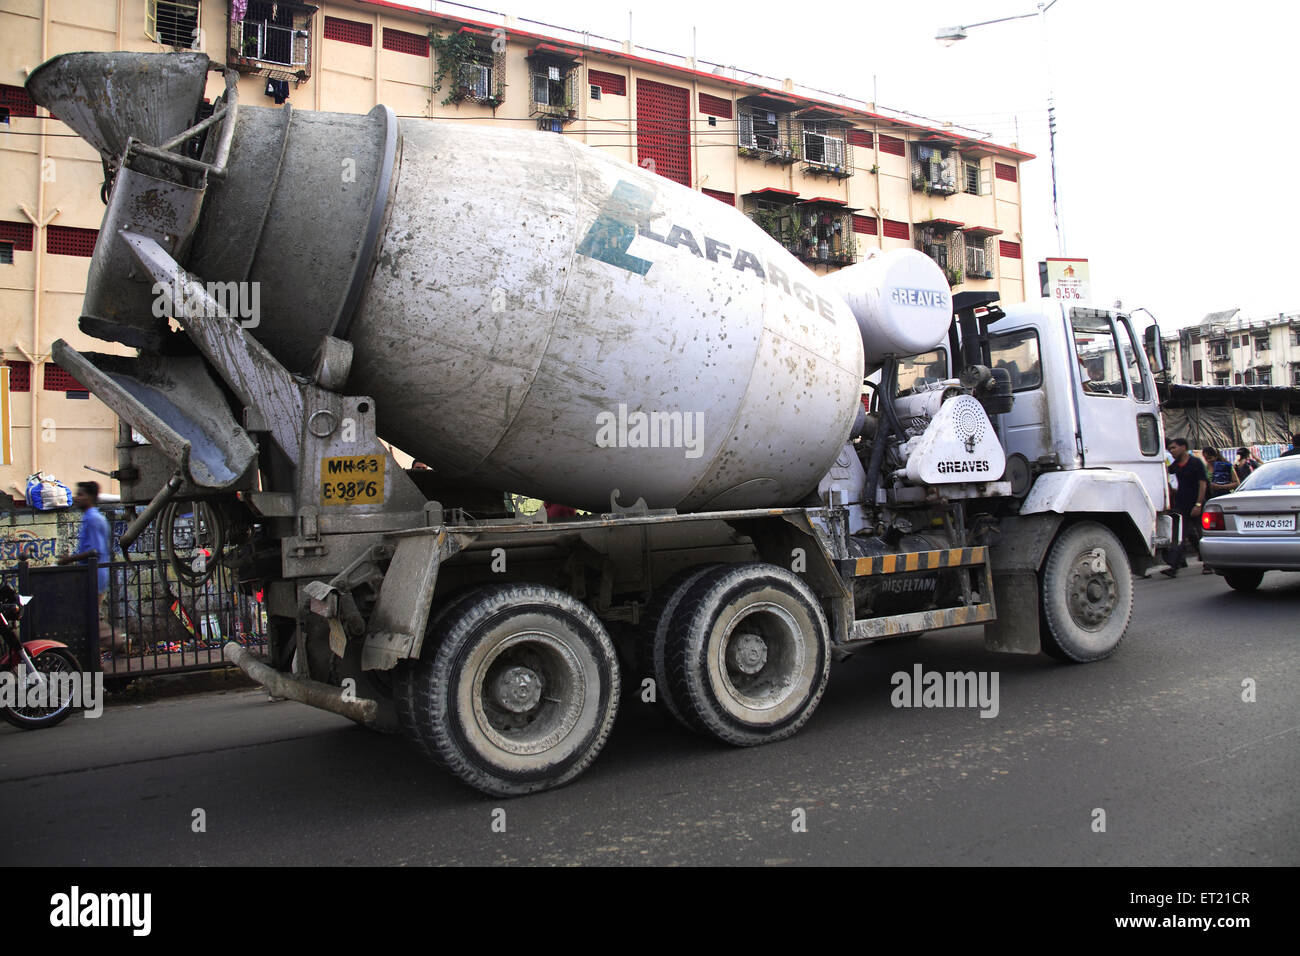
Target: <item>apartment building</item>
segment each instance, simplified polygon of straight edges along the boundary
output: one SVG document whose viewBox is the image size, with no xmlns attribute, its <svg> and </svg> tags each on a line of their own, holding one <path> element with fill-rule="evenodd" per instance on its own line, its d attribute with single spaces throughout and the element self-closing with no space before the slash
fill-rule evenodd
<svg viewBox="0 0 1300 956">
<path fill-rule="evenodd" d="M 437 16 L 413 6 L 367 0 L 323 0 L 317 3 L 221 0 L 9 0 L 0 11 L 0 349 L 11 375 L 14 464 L 0 471 L 3 492 L 21 495 L 20 479 L 35 470 L 52 471 L 68 483 L 114 468 L 115 416 L 49 359 L 51 342 L 64 337 L 78 350 L 121 350 L 82 333 L 76 324 L 101 215 L 102 164 L 94 150 L 29 99 L 22 86 L 31 70 L 51 56 L 70 51 L 196 49 L 240 73 L 240 104 L 360 113 L 384 103 L 402 116 L 491 124 L 569 136 L 737 207 L 819 273 L 858 261 L 870 248 L 918 247 L 942 266 L 954 288 L 998 291 L 1007 303 L 1025 298 L 1026 269 L 1022 258 L 1020 164 L 1033 156 L 966 131 L 783 80 L 522 19 L 498 17 L 440 1 Z M 222 79 L 210 75 L 209 101 L 222 93 Z"/>
<path fill-rule="evenodd" d="M 1300 387 L 1300 313 L 1285 314 L 1264 318 L 1247 318 L 1236 309 L 1208 314 L 1198 325 L 1166 334 L 1164 338 L 1168 352 L 1172 383 L 1190 385 Z"/>
</svg>

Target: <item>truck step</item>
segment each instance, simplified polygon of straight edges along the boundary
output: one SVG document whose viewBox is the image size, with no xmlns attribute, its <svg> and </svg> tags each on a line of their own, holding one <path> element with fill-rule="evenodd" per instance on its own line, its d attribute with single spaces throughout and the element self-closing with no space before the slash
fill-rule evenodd
<svg viewBox="0 0 1300 956">
<path fill-rule="evenodd" d="M 987 563 L 987 547 L 975 547 L 913 552 L 849 559 L 840 559 L 836 563 L 841 574 L 851 577 L 912 572 L 980 565 Z"/>
</svg>

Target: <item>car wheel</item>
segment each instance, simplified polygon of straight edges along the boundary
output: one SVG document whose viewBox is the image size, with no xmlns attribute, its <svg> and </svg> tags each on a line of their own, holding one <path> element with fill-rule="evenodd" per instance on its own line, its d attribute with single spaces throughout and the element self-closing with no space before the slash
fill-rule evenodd
<svg viewBox="0 0 1300 956">
<path fill-rule="evenodd" d="M 1252 592 L 1259 587 L 1265 572 L 1256 570 L 1240 570 L 1236 571 L 1224 571 L 1225 582 L 1233 589 L 1241 592 Z"/>
</svg>

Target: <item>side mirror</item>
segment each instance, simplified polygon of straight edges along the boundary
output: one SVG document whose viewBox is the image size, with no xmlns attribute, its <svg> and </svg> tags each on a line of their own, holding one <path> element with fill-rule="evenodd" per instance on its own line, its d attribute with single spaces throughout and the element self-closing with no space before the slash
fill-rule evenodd
<svg viewBox="0 0 1300 956">
<path fill-rule="evenodd" d="M 1158 325 L 1154 323 L 1144 330 L 1144 347 L 1153 373 L 1164 372 L 1167 368 L 1167 359 L 1164 342 L 1161 337 Z"/>
</svg>

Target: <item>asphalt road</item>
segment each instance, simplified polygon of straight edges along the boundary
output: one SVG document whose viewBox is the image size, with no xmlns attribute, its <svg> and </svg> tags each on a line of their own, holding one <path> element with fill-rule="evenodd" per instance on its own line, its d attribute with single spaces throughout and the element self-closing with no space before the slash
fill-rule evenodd
<svg viewBox="0 0 1300 956">
<path fill-rule="evenodd" d="M 833 668 L 828 692 L 810 724 L 789 742 L 747 750 L 732 750 L 679 730 L 644 705 L 626 705 L 606 750 L 584 776 L 562 790 L 512 800 L 485 798 L 423 761 L 405 741 L 365 731 L 340 718 L 248 689 L 108 708 L 98 721 L 74 717 L 54 730 L 26 733 L 0 725 L 0 862 L 8 864 L 862 864 L 1299 864 L 1300 856 L 1300 575 L 1271 573 L 1255 595 L 1235 594 L 1218 578 L 1184 572 L 1179 578 L 1138 581 L 1132 629 L 1114 658 L 1088 666 L 1062 666 L 1045 658 L 986 654 L 974 628 L 868 650 Z M 998 716 L 982 719 L 976 709 L 904 709 L 891 706 L 891 675 L 920 663 L 928 671 L 996 671 L 1000 690 Z M 195 809 L 204 811 L 206 832 L 193 831 Z M 1255 702 L 1242 701 L 1246 680 L 1254 681 Z"/>
</svg>

